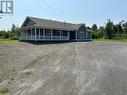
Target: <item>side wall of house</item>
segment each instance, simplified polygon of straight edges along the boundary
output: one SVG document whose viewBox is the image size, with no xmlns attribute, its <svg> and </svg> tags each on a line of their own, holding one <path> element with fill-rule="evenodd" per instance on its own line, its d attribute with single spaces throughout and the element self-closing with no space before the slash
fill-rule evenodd
<svg viewBox="0 0 127 95">
<path fill-rule="evenodd" d="M 87 35 L 88 33 L 87 39 L 93 40 L 92 39 L 92 32 L 91 31 L 87 31 Z"/>
<path fill-rule="evenodd" d="M 91 36 L 91 32 L 89 30 L 88 32 L 85 26 L 86 25 L 83 25 L 78 29 L 77 34 L 77 39 L 80 40 L 87 40 L 92 39 Z"/>
</svg>

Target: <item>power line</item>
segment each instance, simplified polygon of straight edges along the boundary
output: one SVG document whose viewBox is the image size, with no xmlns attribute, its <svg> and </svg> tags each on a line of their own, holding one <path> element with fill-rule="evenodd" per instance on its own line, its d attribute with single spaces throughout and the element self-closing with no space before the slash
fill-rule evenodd
<svg viewBox="0 0 127 95">
<path fill-rule="evenodd" d="M 48 13 L 50 12 L 46 11 L 47 10 L 43 7 L 42 7 L 40 3 L 39 3 L 35 0 L 32 1 L 38 6 L 42 12 L 43 14 L 44 12 L 45 11 L 48 15 L 51 15 L 49 16 L 54 17 L 50 14 Z M 43 12 L 41 9 L 45 10 Z"/>
<path fill-rule="evenodd" d="M 52 10 L 52 13 L 62 20 L 63 20 L 51 7 L 45 2 L 47 1 L 41 0 L 47 7 L 47 9 L 48 7 L 51 12 Z"/>
</svg>

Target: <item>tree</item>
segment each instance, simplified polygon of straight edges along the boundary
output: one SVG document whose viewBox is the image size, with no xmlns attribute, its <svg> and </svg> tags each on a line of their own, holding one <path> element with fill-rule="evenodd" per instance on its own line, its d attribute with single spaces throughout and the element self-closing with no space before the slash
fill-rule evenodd
<svg viewBox="0 0 127 95">
<path fill-rule="evenodd" d="M 118 30 L 117 25 L 113 25 L 113 32 L 112 37 L 116 37 L 117 32 Z"/>
<path fill-rule="evenodd" d="M 11 36 L 20 36 L 20 29 L 17 25 L 17 28 L 16 26 L 13 22 L 11 30 Z"/>
<path fill-rule="evenodd" d="M 98 32 L 98 36 L 99 38 L 103 38 L 104 36 L 105 28 L 101 26 L 100 28 L 99 26 Z"/>
<path fill-rule="evenodd" d="M 0 31 L 0 38 L 9 38 L 9 33 L 4 30 Z"/>
<path fill-rule="evenodd" d="M 112 39 L 113 35 L 113 22 L 109 19 L 108 19 L 106 24 L 104 36 L 106 37 L 104 38 Z"/>
<path fill-rule="evenodd" d="M 123 24 L 123 33 L 121 33 L 125 36 L 123 37 L 127 37 L 127 22 Z"/>
<path fill-rule="evenodd" d="M 92 37 L 93 39 L 98 38 L 98 28 L 96 24 L 93 24 L 92 29 Z"/>
<path fill-rule="evenodd" d="M 13 22 L 11 30 L 12 34 L 11 32 L 12 36 L 16 36 L 16 27 L 14 23 Z"/>
</svg>

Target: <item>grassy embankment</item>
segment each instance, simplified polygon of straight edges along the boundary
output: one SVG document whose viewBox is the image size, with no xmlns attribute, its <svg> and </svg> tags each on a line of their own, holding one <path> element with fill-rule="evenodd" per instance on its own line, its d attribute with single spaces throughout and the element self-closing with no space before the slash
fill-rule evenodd
<svg viewBox="0 0 127 95">
<path fill-rule="evenodd" d="M 116 39 L 106 39 L 100 38 L 102 39 L 95 39 L 92 41 L 98 41 L 109 42 L 109 41 L 112 42 L 127 42 L 127 38 L 125 39 L 126 38 Z"/>
<path fill-rule="evenodd" d="M 105 39 L 101 38 L 99 39 L 95 39 L 92 41 L 97 41 L 110 42 L 108 41 L 113 42 L 127 42 L 127 38 L 125 39 L 126 38 L 120 39 Z M 0 39 L 0 42 L 18 42 L 20 40 L 16 40 L 4 39 Z"/>
<path fill-rule="evenodd" d="M 4 39 L 0 39 L 0 42 L 18 42 L 20 40 L 16 40 Z"/>
</svg>

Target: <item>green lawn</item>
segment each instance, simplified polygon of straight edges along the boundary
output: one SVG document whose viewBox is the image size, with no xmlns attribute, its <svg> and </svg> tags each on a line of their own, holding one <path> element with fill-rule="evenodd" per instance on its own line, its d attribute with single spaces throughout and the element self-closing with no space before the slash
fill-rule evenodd
<svg viewBox="0 0 127 95">
<path fill-rule="evenodd" d="M 127 39 L 105 39 L 101 38 L 99 39 L 95 39 L 92 41 L 98 41 L 109 42 L 107 41 L 116 42 L 127 42 Z M 16 40 L 4 39 L 0 39 L 0 42 L 18 42 L 20 40 Z"/>
<path fill-rule="evenodd" d="M 102 39 L 95 39 L 92 41 L 105 41 L 118 42 L 127 42 L 127 39 L 106 39 L 100 38 Z"/>
<path fill-rule="evenodd" d="M 4 39 L 0 39 L 0 42 L 18 42 L 20 40 L 16 40 Z"/>
</svg>

